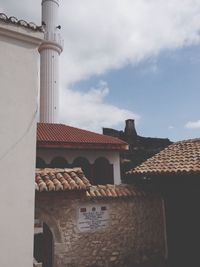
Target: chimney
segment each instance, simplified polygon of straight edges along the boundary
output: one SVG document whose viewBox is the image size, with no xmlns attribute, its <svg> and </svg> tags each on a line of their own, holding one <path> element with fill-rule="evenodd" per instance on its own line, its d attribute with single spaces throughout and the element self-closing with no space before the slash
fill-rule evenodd
<svg viewBox="0 0 200 267">
<path fill-rule="evenodd" d="M 124 122 L 126 122 L 125 131 L 124 131 L 126 136 L 129 137 L 133 137 L 137 136 L 137 133 L 135 127 L 135 123 L 134 119 L 128 119 Z"/>
<path fill-rule="evenodd" d="M 60 29 L 61 27 L 58 23 L 58 18 L 59 0 L 42 0 L 42 24 L 44 28 L 45 32 L 45 39 L 39 48 L 40 56 L 40 122 L 53 123 L 58 122 L 59 100 L 59 56 L 62 51 L 63 47 L 63 41 L 60 34 Z"/>
</svg>

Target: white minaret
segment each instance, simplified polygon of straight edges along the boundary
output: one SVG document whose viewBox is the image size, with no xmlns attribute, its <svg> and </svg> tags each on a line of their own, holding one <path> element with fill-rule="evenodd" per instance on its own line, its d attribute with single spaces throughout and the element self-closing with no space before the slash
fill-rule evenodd
<svg viewBox="0 0 200 267">
<path fill-rule="evenodd" d="M 62 41 L 60 33 L 60 26 L 58 23 L 58 18 L 59 0 L 42 0 L 42 24 L 44 28 L 45 32 L 45 41 L 41 45 L 39 49 L 40 55 L 40 122 L 53 123 L 58 122 L 59 96 L 59 56 L 62 51 Z"/>
</svg>

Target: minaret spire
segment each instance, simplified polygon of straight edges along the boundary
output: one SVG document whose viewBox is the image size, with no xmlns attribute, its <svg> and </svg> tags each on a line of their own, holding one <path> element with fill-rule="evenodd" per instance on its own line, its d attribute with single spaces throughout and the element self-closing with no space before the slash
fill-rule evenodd
<svg viewBox="0 0 200 267">
<path fill-rule="evenodd" d="M 59 56 L 62 51 L 62 41 L 60 33 L 60 26 L 58 23 L 58 18 L 59 0 L 42 0 L 42 24 L 45 30 L 45 36 L 44 41 L 39 48 L 40 56 L 40 122 L 53 123 L 58 122 L 59 96 Z"/>
</svg>

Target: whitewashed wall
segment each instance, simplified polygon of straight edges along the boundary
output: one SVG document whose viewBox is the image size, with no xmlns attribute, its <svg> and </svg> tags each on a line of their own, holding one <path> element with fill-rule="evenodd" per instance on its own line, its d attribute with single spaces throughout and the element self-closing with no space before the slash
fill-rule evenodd
<svg viewBox="0 0 200 267">
<path fill-rule="evenodd" d="M 37 99 L 39 80 L 39 54 L 37 50 L 43 36 L 42 32 L 34 32 L 22 27 L 4 23 L 0 21 L 0 119 L 0 179 L 1 183 L 0 190 L 0 267 L 9 267 L 13 266 L 28 267 L 33 266 L 33 255 L 32 257 L 33 243 L 34 203 L 34 179 L 35 157 L 36 123 Z"/>
<path fill-rule="evenodd" d="M 111 164 L 113 164 L 114 184 L 119 184 L 121 183 L 120 170 L 120 161 L 119 152 L 115 151 L 111 151 L 91 150 L 92 151 L 87 150 L 83 150 L 55 149 L 43 149 L 41 148 L 37 150 L 37 157 L 39 157 L 43 159 L 49 165 L 53 158 L 58 157 L 62 157 L 70 164 L 78 157 L 82 157 L 86 158 L 92 165 L 94 163 L 96 159 L 102 157 L 106 158 L 109 162 Z"/>
</svg>

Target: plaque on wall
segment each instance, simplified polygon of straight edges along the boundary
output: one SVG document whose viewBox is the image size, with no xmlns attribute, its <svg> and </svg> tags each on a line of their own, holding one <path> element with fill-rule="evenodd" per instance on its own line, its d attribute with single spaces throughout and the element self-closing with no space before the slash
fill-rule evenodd
<svg viewBox="0 0 200 267">
<path fill-rule="evenodd" d="M 79 207 L 78 212 L 78 219 L 77 224 L 78 228 L 81 232 L 94 231 L 95 231 L 107 228 L 108 227 L 109 219 L 109 210 L 107 205 L 94 205 L 92 206 L 83 206 Z"/>
</svg>

